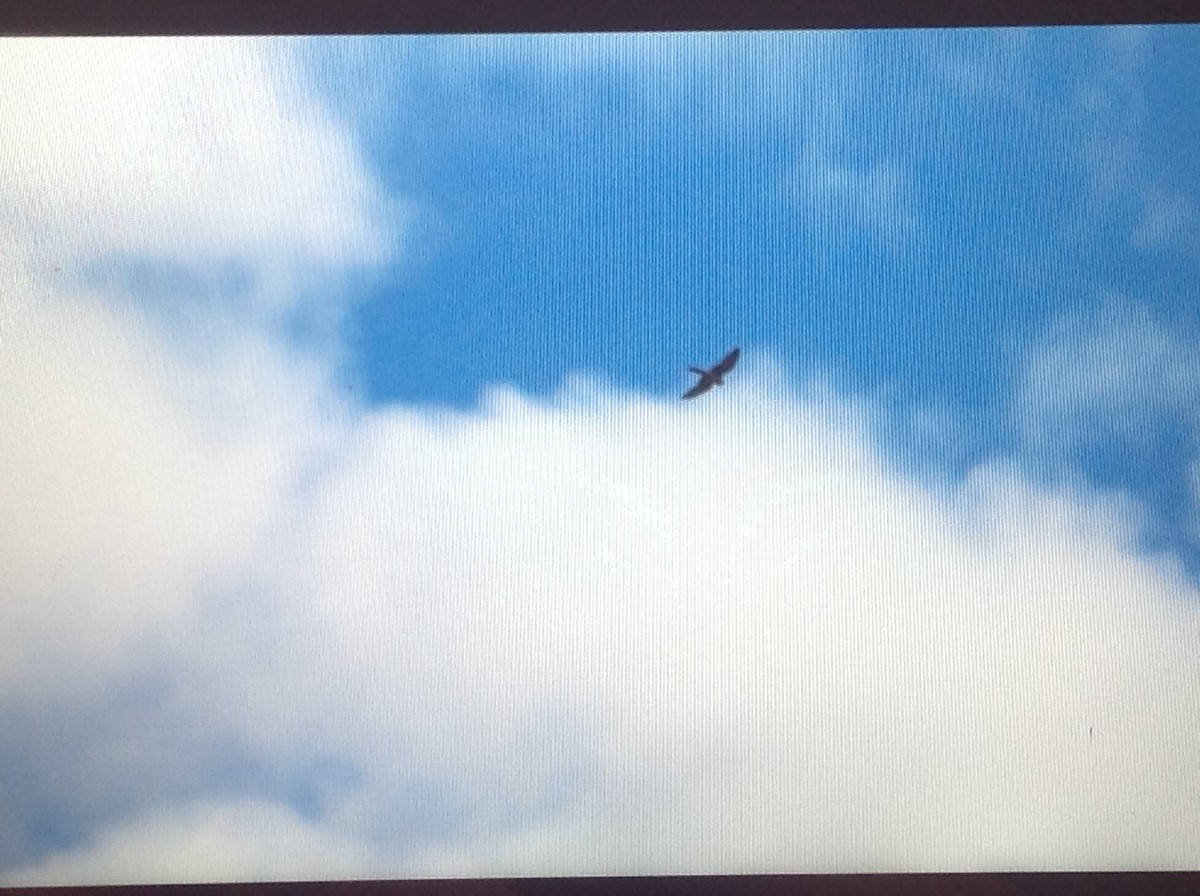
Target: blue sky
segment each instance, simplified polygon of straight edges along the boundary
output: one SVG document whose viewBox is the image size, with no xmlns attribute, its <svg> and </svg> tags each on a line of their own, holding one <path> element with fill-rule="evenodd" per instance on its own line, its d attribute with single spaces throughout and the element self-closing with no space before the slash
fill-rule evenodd
<svg viewBox="0 0 1200 896">
<path fill-rule="evenodd" d="M 405 73 L 385 81 L 363 114 L 365 152 L 387 188 L 417 206 L 409 250 L 350 316 L 351 361 L 374 399 L 472 406 L 485 386 L 500 380 L 545 395 L 569 372 L 585 368 L 639 391 L 674 389 L 679 368 L 660 357 L 712 355 L 735 339 L 771 352 L 801 376 L 817 369 L 862 392 L 901 392 L 907 399 L 973 406 L 1004 400 L 1023 351 L 1062 314 L 1100 307 L 1109 292 L 1130 295 L 1171 315 L 1188 313 L 1189 253 L 1166 233 L 1147 243 L 1135 238 L 1155 191 L 1178 196 L 1196 182 L 1187 150 L 1196 99 L 1186 84 L 1190 29 L 1110 32 L 1122 53 L 1140 56 L 1146 85 L 1125 85 L 1107 72 L 1105 32 L 1071 29 L 1030 33 L 991 32 L 752 35 L 537 39 L 422 39 L 373 46 L 364 53 L 379 70 Z M 601 45 L 584 71 L 558 59 L 572 44 Z M 1087 112 L 1088 91 L 1103 91 L 1108 115 Z M 1165 122 L 1166 132 L 1140 133 L 1146 118 Z M 1113 165 L 1122 166 L 1120 184 L 1099 185 Z M 988 81 L 991 70 L 1016 72 L 1010 82 Z M 410 367 L 389 362 L 410 352 L 420 361 Z M 748 83 L 758 88 L 739 100 L 728 95 Z"/>
<path fill-rule="evenodd" d="M 1027 357 L 1062 317 L 1097 314 L 1117 295 L 1184 335 L 1196 328 L 1193 287 L 1200 249 L 1187 225 L 1196 188 L 1197 94 L 1189 85 L 1194 28 L 1057 30 L 538 38 L 427 38 L 363 46 L 361 64 L 378 78 L 361 109 L 365 152 L 388 190 L 419 206 L 404 255 L 350 312 L 348 375 L 362 382 L 370 401 L 475 407 L 483 390 L 499 381 L 544 397 L 574 370 L 593 372 L 620 387 L 661 394 L 678 389 L 681 368 L 718 357 L 733 342 L 767 354 L 797 377 L 820 375 L 904 414 L 929 405 L 944 411 L 968 460 L 1013 451 L 1010 404 Z M 1166 421 L 1149 451 L 1109 443 L 1082 445 L 1073 460 L 1090 480 L 1138 491 L 1172 528 L 1182 525 L 1180 496 L 1186 457 L 1179 428 Z M 1195 561 L 1189 540 L 1163 533 L 1174 549 Z M 345 89 L 336 81 L 330 101 L 346 103 Z"/>
<path fill-rule="evenodd" d="M 2 42 L 0 77 L 18 87 L 2 128 L 0 425 L 17 436 L 0 448 L 0 755 L 0 882 L 71 883 L 440 875 L 1194 867 L 1200 859 L 1195 720 L 1200 709 L 1200 374 L 1196 374 L 1200 97 L 1194 76 L 1200 31 L 1186 27 L 671 35 Z M 723 388 L 684 404 L 690 366 L 713 364 L 734 344 L 743 358 Z"/>
</svg>

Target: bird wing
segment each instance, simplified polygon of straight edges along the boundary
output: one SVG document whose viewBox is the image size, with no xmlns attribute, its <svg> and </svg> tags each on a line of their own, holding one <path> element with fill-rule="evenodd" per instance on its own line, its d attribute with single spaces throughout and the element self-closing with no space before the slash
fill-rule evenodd
<svg viewBox="0 0 1200 896">
<path fill-rule="evenodd" d="M 703 394 L 711 389 L 713 385 L 712 381 L 708 378 L 703 378 L 687 392 L 681 397 L 684 399 L 691 399 Z"/>
<path fill-rule="evenodd" d="M 713 368 L 713 372 L 720 376 L 722 376 L 730 371 L 736 364 L 740 355 L 740 348 L 736 347 L 731 351 Z"/>
</svg>

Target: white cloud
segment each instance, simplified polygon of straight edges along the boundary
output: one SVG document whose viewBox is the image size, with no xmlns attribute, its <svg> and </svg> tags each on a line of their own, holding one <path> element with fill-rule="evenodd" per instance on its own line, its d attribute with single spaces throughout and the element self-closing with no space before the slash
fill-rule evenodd
<svg viewBox="0 0 1200 896">
<path fill-rule="evenodd" d="M 832 431 L 813 409 L 755 401 L 743 393 L 738 411 L 714 407 L 701 414 L 614 411 L 562 431 L 551 421 L 529 433 L 528 410 L 514 408 L 502 439 L 547 448 L 513 467 L 519 445 L 464 433 L 467 454 L 481 459 L 477 491 L 501 493 L 467 514 L 479 535 L 450 552 L 468 569 L 488 570 L 485 607 L 447 605 L 440 620 L 472 619 L 502 646 L 497 655 L 483 651 L 476 680 L 524 702 L 554 682 L 587 681 L 594 705 L 612 714 L 595 732 L 603 774 L 576 817 L 574 834 L 541 830 L 558 847 L 548 856 L 576 854 L 580 866 L 543 864 L 540 871 L 670 871 L 887 867 L 1083 866 L 1194 858 L 1194 839 L 1175 826 L 1196 814 L 1187 765 L 1158 759 L 1167 743 L 1184 753 L 1199 683 L 1186 646 L 1196 633 L 1195 609 L 1171 603 L 1186 590 L 1177 577 L 1128 556 L 1119 526 L 1092 508 L 1038 495 L 1009 473 L 981 474 L 950 509 L 885 471 L 853 433 Z M 1156 796 L 1123 795 L 1121 810 L 1095 788 L 1096 775 L 1120 776 L 1131 761 L 1146 764 L 1140 786 Z M 1122 810 L 1171 820 L 1136 846 L 1128 845 Z M 1143 705 L 1145 692 L 1181 695 L 1182 705 L 1166 709 Z M 460 638 L 449 667 L 471 663 L 470 637 Z M 547 481 L 557 457 L 568 457 L 566 481 Z M 558 534 L 537 551 L 534 540 L 547 520 Z M 436 641 L 443 627 L 435 623 L 414 640 Z M 600 483 L 607 497 L 587 498 L 587 483 Z M 461 718 L 478 718 L 469 690 Z M 597 508 L 594 520 L 559 510 Z M 500 849 L 498 868 L 518 872 Z M 1082 805 L 1092 814 L 1072 831 Z M 388 568 L 406 569 L 402 551 Z M 435 514 L 418 517 L 436 531 Z"/>
<path fill-rule="evenodd" d="M 68 673 L 122 665 L 150 639 L 186 637 L 196 589 L 239 571 L 250 560 L 254 535 L 266 522 L 281 491 L 318 456 L 330 423 L 323 419 L 319 374 L 258 337 L 234 335 L 217 355 L 188 363 L 136 326 L 136 322 L 86 296 L 57 296 L 32 288 L 6 298 L 5 351 L 0 354 L 0 420 L 7 435 L 0 446 L 0 573 L 14 597 L 0 603 L 0 694 L 28 694 Z"/>
<path fill-rule="evenodd" d="M 165 40 L 3 40 L 0 74 L 7 86 L 0 135 L 0 256 L 5 351 L 0 355 L 0 422 L 8 436 L 0 447 L 0 571 L 18 599 L 1 603 L 0 694 L 25 693 L 62 674 L 122 663 L 157 638 L 185 637 L 199 583 L 227 576 L 250 556 L 252 537 L 272 511 L 277 495 L 319 454 L 329 403 L 320 397 L 321 367 L 274 344 L 253 326 L 254 318 L 207 305 L 190 311 L 189 327 L 162 330 L 147 323 L 166 312 L 122 306 L 86 292 L 78 278 L 54 269 L 83 266 L 116 253 L 135 253 L 204 270 L 235 258 L 270 283 L 279 271 L 376 261 L 387 248 L 374 185 L 347 138 L 304 96 L 284 48 L 259 41 Z M 261 283 L 248 291 L 259 300 L 281 300 Z"/>
<path fill-rule="evenodd" d="M 278 554 L 289 640 L 232 674 L 221 722 L 250 731 L 268 754 L 301 736 L 361 763 L 367 784 L 332 811 L 330 825 L 376 844 L 404 836 L 389 825 L 406 775 L 433 780 L 452 791 L 458 823 L 444 838 L 398 851 L 394 874 L 473 874 L 1162 867 L 1195 864 L 1196 764 L 1188 749 L 1200 700 L 1200 670 L 1190 646 L 1199 632 L 1195 590 L 1168 562 L 1137 556 L 1124 504 L 1088 493 L 1042 493 L 1011 468 L 983 467 L 956 490 L 938 495 L 886 468 L 838 402 L 782 396 L 777 385 L 743 379 L 702 407 L 593 392 L 585 403 L 537 404 L 497 391 L 486 415 L 436 418 L 396 410 L 365 421 L 343 463 L 296 522 L 299 538 Z M 246 637 L 267 642 L 275 631 L 266 620 Z"/>
<path fill-rule="evenodd" d="M 194 656 L 205 656 L 208 621 L 222 609 L 212 598 L 252 575 L 259 538 L 287 528 L 281 513 L 320 467 L 347 410 L 330 396 L 327 358 L 309 358 L 273 339 L 272 313 L 296 308 L 347 266 L 378 262 L 390 249 L 392 224 L 380 216 L 390 210 L 351 142 L 305 93 L 285 43 L 234 40 L 4 40 L 0 68 L 7 87 L 0 136 L 0 371 L 0 578 L 0 704 L 7 736 L 0 762 L 22 785 L 0 805 L 0 861 L 7 869 L 44 851 L 32 818 L 101 837 L 112 822 L 131 824 L 130 814 L 197 791 L 212 747 L 180 732 L 224 738 L 186 710 L 204 706 L 186 672 Z M 202 284 L 221 279 L 224 265 L 249 275 L 237 305 L 202 290 L 187 307 L 164 296 L 144 305 L 89 288 L 88 268 L 124 254 L 185 270 Z M 175 791 L 154 796 L 153 783 L 169 779 Z M 137 744 L 119 742 L 138 729 Z"/>
<path fill-rule="evenodd" d="M 937 492 L 887 468 L 841 401 L 796 396 L 751 371 L 701 405 L 654 401 L 591 387 L 542 405 L 499 389 L 480 416 L 382 411 L 345 430 L 338 461 L 301 498 L 287 499 L 256 542 L 256 588 L 233 620 L 207 617 L 180 652 L 199 682 L 191 694 L 214 727 L 250 738 L 267 762 L 300 741 L 360 766 L 363 781 L 322 819 L 320 876 L 356 875 L 365 855 L 390 854 L 382 875 L 1188 866 L 1197 861 L 1194 723 L 1200 704 L 1196 591 L 1170 564 L 1133 551 L 1134 527 L 1122 503 L 1084 492 L 1044 493 L 1007 467 L 980 468 L 959 488 Z M 35 879 L 79 882 L 118 879 L 129 831 L 101 839 L 104 861 L 58 856 Z M 414 838 L 404 831 L 414 778 L 440 787 L 443 831 Z M 203 854 L 211 869 L 242 868 L 241 846 Z M 148 821 L 136 836 L 170 845 L 172 826 Z M 253 876 L 294 876 L 294 865 L 262 859 Z"/>
<path fill-rule="evenodd" d="M 1199 856 L 1194 723 L 1200 703 L 1196 590 L 1167 562 L 1137 555 L 1129 508 L 1100 494 L 1040 491 L 1012 468 L 981 467 L 959 488 L 935 490 L 890 469 L 872 447 L 858 411 L 835 395 L 794 393 L 754 367 L 703 403 L 661 402 L 583 383 L 542 405 L 500 388 L 479 415 L 380 411 L 340 425 L 310 486 L 255 499 L 269 508 L 239 530 L 254 552 L 253 577 L 232 617 L 204 612 L 204 594 L 181 585 L 178 607 L 189 628 L 169 654 L 195 681 L 182 699 L 217 730 L 248 739 L 268 764 L 303 742 L 316 752 L 348 757 L 363 779 L 310 826 L 276 808 L 206 811 L 181 821 L 169 806 L 96 833 L 91 844 L 9 875 L 11 881 L 91 883 L 126 880 L 383 875 L 1161 867 L 1194 865 Z M 247 484 L 292 449 L 325 414 L 277 430 L 270 455 L 246 456 Z M 78 655 L 59 618 L 42 616 L 45 663 Z M 198 541 L 222 499 L 180 531 Z M 221 477 L 207 476 L 173 502 L 193 503 Z M 80 558 L 92 581 L 105 585 L 113 567 Z M 433 787 L 432 807 L 414 806 L 413 780 Z M 170 442 L 145 439 L 145 451 L 170 458 Z M 133 605 L 113 594 L 102 605 L 120 615 Z M 71 512 L 46 510 L 61 525 Z M 32 591 L 17 606 L 39 607 Z"/>
<path fill-rule="evenodd" d="M 222 337 L 211 345 L 191 343 L 188 358 L 144 331 L 144 321 L 73 288 L 52 271 L 127 251 L 201 265 L 232 258 L 270 267 L 277 251 L 293 256 L 294 264 L 365 261 L 384 246 L 370 212 L 369 181 L 342 136 L 269 76 L 289 71 L 278 54 L 274 71 L 257 42 L 5 40 L 1 66 L 8 85 L 0 181 L 4 210 L 5 352 L 0 361 L 0 414 L 11 437 L 1 447 L 5 470 L 0 527 L 6 535 L 0 567 L 23 600 L 4 602 L 3 689 L 23 690 L 60 659 L 110 663 L 144 639 L 184 624 L 198 575 L 217 575 L 244 553 L 244 538 L 308 445 L 277 438 L 301 414 L 308 432 L 316 373 L 229 320 L 206 319 Z M 262 416 L 262 405 L 287 388 L 292 407 Z M 47 665 L 50 643 L 64 653 Z"/>
<path fill-rule="evenodd" d="M 0 249 L 30 255 L 35 271 L 67 270 L 110 253 L 138 253 L 189 264 L 237 261 L 252 263 L 260 277 L 281 277 L 294 268 L 381 262 L 391 250 L 386 206 L 352 143 L 322 109 L 304 98 L 305 87 L 284 43 L 245 39 L 4 39 L 0 56 L 0 79 L 6 84 L 0 126 Z"/>
</svg>

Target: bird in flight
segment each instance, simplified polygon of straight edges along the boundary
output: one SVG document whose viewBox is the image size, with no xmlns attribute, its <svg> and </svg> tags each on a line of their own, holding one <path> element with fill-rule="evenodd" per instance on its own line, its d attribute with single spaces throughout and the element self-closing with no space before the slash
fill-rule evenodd
<svg viewBox="0 0 1200 896">
<path fill-rule="evenodd" d="M 740 353 L 740 349 L 735 347 L 716 365 L 707 370 L 691 366 L 690 371 L 699 375 L 701 379 L 687 392 L 681 398 L 688 399 L 694 398 L 707 392 L 715 385 L 722 385 L 724 376 L 734 367 L 738 360 Z"/>
</svg>

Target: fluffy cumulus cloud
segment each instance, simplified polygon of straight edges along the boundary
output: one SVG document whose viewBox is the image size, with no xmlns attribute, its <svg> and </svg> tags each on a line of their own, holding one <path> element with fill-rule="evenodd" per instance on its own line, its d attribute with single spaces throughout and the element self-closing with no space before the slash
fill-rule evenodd
<svg viewBox="0 0 1200 896">
<path fill-rule="evenodd" d="M 5 206 L 36 222 L 6 229 L 0 375 L 0 581 L 0 880 L 14 884 L 442 875 L 1195 866 L 1200 805 L 1194 722 L 1200 709 L 1199 595 L 1171 559 L 1137 550 L 1138 512 L 1131 498 L 1070 486 L 1049 490 L 1006 463 L 983 464 L 954 486 L 897 470 L 874 444 L 870 407 L 816 385 L 794 389 L 761 352 L 749 351 L 736 380 L 697 403 L 647 397 L 579 378 L 545 402 L 497 387 L 474 413 L 360 407 L 334 395 L 325 358 L 306 358 L 253 315 L 204 317 L 221 337 L 182 334 L 82 283 L 56 284 L 24 228 L 85 252 L 181 253 L 188 266 L 240 251 L 250 264 L 276 265 L 281 244 L 303 264 L 362 264 L 384 250 L 367 171 L 327 119 L 292 95 L 263 44 L 234 44 L 211 57 L 245 72 L 238 89 L 209 102 L 266 123 L 308 169 L 267 175 L 256 144 L 203 137 L 227 179 L 229 225 L 184 183 L 167 178 L 146 221 L 131 213 L 140 189 L 123 165 L 86 169 L 105 183 L 72 184 L 81 207 L 119 222 L 113 231 L 33 200 L 32 174 L 6 174 Z M 137 50 L 165 113 L 142 139 L 175 145 L 193 65 L 212 66 L 209 43 Z M 91 83 L 77 66 L 46 66 L 41 76 L 70 98 Z M 80 165 L 120 154 L 126 128 L 117 127 Z M 317 218 L 293 214 L 291 180 L 304 181 Z M 193 234 L 194 253 L 158 230 Z"/>
<path fill-rule="evenodd" d="M 383 251 L 384 239 L 370 215 L 369 177 L 339 133 L 288 91 L 287 55 L 263 56 L 252 44 L 199 41 L 6 41 L 2 65 L 7 85 L 1 181 L 5 352 L 0 360 L 0 402 L 5 422 L 3 497 L 4 574 L 22 600 L 5 602 L 4 691 L 24 687 L 46 661 L 42 635 L 69 648 L 66 656 L 112 660 L 124 638 L 108 638 L 98 624 L 142 635 L 167 618 L 183 621 L 196 574 L 237 558 L 271 494 L 321 438 L 312 426 L 320 373 L 312 364 L 283 352 L 256 330 L 201 308 L 197 316 L 217 338 L 174 343 L 134 306 L 110 302 L 63 269 L 86 266 L 112 254 L 138 253 L 202 270 L 235 255 L 263 270 L 277 265 L 279 252 L 298 257 L 297 264 L 354 263 Z M 243 124 L 230 131 L 212 125 L 230 118 Z M 321 214 L 297 215 L 293 200 L 306 207 Z M 59 621 L 50 633 L 38 630 L 50 617 Z M 278 146 L 291 161 L 279 166 Z"/>
<path fill-rule="evenodd" d="M 281 346 L 264 322 L 287 301 L 280 276 L 371 263 L 384 255 L 391 232 L 378 221 L 371 176 L 344 136 L 303 92 L 285 46 L 186 41 L 5 41 L 0 66 L 7 86 L 0 169 L 0 420 L 6 435 L 0 450 L 0 579 L 0 696 L 5 722 L 0 860 L 7 868 L 54 843 L 72 841 L 92 823 L 144 807 L 146 783 L 172 780 L 170 727 L 144 699 L 128 696 L 147 668 L 166 668 L 198 645 L 200 598 L 253 561 L 253 544 L 336 430 L 337 411 L 324 391 L 325 365 Z M 203 279 L 231 263 L 248 274 L 236 310 L 200 289 L 179 315 L 125 300 L 91 273 L 135 255 Z M 233 119 L 241 124 L 232 132 L 213 125 Z"/>
<path fill-rule="evenodd" d="M 1189 646 L 1199 632 L 1193 588 L 1170 562 L 1134 554 L 1128 509 L 1119 501 L 1085 493 L 1045 494 L 1003 465 L 979 470 L 952 493 L 929 491 L 886 467 L 839 399 L 787 396 L 767 377 L 740 385 L 737 401 L 694 408 L 581 389 L 546 407 L 498 392 L 481 419 L 377 418 L 364 426 L 359 447 L 316 505 L 292 586 L 316 640 L 302 653 L 335 688 L 261 697 L 301 727 L 337 739 L 378 775 L 421 772 L 458 784 L 459 829 L 449 843 L 425 844 L 399 863 L 405 873 L 522 873 L 1155 866 L 1193 862 L 1196 795 L 1188 749 L 1200 680 Z"/>
<path fill-rule="evenodd" d="M 345 133 L 322 108 L 304 99 L 301 69 L 284 43 L 268 54 L 253 40 L 7 40 L 0 55 L 0 74 L 6 86 L 0 145 L 0 239 L 5 256 L 24 256 L 35 273 L 71 273 L 86 264 L 114 257 L 147 256 L 195 270 L 198 263 L 248 266 L 259 282 L 294 291 L 297 269 L 307 274 L 326 267 L 382 261 L 390 250 L 389 210 Z"/>
<path fill-rule="evenodd" d="M 651 401 L 580 382 L 546 405 L 497 390 L 480 415 L 445 416 L 379 411 L 346 428 L 337 463 L 287 509 L 286 536 L 273 529 L 240 613 L 203 622 L 180 652 L 198 682 L 178 699 L 270 763 L 303 745 L 352 764 L 356 779 L 311 819 L 258 803 L 249 814 L 219 802 L 144 813 L 13 879 L 28 881 L 320 876 L 990 868 L 1162 867 L 1193 864 L 1197 795 L 1190 741 L 1200 700 L 1195 589 L 1168 560 L 1137 555 L 1123 503 L 1085 492 L 1043 493 L 1004 465 L 981 469 L 950 491 L 908 481 L 873 452 L 859 416 L 837 397 L 785 393 L 769 373 L 752 373 L 706 406 Z M 293 863 L 298 843 L 311 844 L 320 856 Z"/>
</svg>

